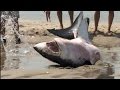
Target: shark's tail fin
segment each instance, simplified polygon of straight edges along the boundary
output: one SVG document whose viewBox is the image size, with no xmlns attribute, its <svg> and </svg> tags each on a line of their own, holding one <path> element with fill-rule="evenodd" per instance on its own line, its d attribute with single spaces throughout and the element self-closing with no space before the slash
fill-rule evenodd
<svg viewBox="0 0 120 90">
<path fill-rule="evenodd" d="M 69 28 L 72 30 L 76 29 L 77 27 L 78 29 L 83 18 L 83 11 L 81 11 L 77 17 L 74 22 Z"/>
</svg>

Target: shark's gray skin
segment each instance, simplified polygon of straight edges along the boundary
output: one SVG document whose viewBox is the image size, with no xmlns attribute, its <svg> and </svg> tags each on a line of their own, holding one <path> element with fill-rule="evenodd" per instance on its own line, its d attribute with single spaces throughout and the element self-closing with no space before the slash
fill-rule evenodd
<svg viewBox="0 0 120 90">
<path fill-rule="evenodd" d="M 77 31 L 81 22 L 81 21 L 83 18 L 83 12 L 80 12 L 80 13 L 76 19 L 75 20 L 72 26 L 69 27 L 64 29 L 56 29 L 58 30 L 52 29 L 48 29 L 49 32 L 57 36 L 67 39 L 74 39 L 74 31 Z M 89 18 L 87 18 L 87 21 L 89 25 Z"/>
<path fill-rule="evenodd" d="M 35 50 L 44 57 L 51 61 L 52 61 L 61 65 L 61 66 L 65 66 L 76 67 L 86 64 L 87 61 L 90 64 L 95 64 L 99 59 L 100 61 L 100 52 L 98 48 L 96 46 L 92 45 L 92 44 L 89 38 L 88 31 L 88 27 L 87 18 L 84 19 L 80 17 L 84 17 L 82 15 L 78 18 L 81 18 L 81 23 L 79 24 L 78 31 L 75 31 L 74 34 L 74 39 L 68 40 L 69 39 L 58 38 L 54 38 L 54 40 L 49 42 L 44 42 L 36 44 L 34 47 Z"/>
</svg>

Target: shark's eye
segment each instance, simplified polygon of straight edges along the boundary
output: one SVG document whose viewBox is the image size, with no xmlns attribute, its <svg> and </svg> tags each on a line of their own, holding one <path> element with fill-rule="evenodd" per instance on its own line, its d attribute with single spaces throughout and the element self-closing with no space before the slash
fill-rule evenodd
<svg viewBox="0 0 120 90">
<path fill-rule="evenodd" d="M 57 43 L 58 42 L 53 41 L 51 42 L 46 43 L 47 47 L 51 50 L 55 52 L 59 52 L 59 47 Z"/>
</svg>

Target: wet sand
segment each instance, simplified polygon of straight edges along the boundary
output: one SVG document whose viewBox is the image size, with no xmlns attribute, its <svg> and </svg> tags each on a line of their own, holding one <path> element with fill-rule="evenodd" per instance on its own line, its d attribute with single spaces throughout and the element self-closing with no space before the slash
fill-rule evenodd
<svg viewBox="0 0 120 90">
<path fill-rule="evenodd" d="M 2 47 L 1 54 L 1 78 L 4 79 L 116 79 L 120 78 L 120 23 L 113 23 L 111 30 L 116 33 L 113 34 L 115 35 L 109 36 L 105 36 L 107 35 L 103 34 L 107 32 L 107 23 L 100 23 L 99 27 L 98 29 L 102 32 L 95 36 L 92 34 L 94 29 L 94 24 L 91 22 L 89 27 L 90 37 L 94 45 L 95 45 L 101 50 L 101 54 L 102 58 L 100 62 L 99 60 L 95 65 L 87 65 L 81 66 L 77 68 L 64 67 L 60 67 L 59 65 L 48 60 L 44 58 L 33 49 L 33 46 L 37 43 L 38 43 L 51 40 L 58 36 L 55 36 L 47 31 L 47 29 L 59 28 L 59 24 L 57 23 L 53 23 L 34 21 L 30 21 L 20 20 L 20 31 L 22 43 L 18 45 L 15 45 L 14 39 L 12 34 L 10 34 L 9 30 L 7 33 L 8 37 L 7 41 L 8 41 L 7 45 L 5 46 L 5 52 Z M 66 21 L 64 23 L 64 27 L 68 27 L 70 22 Z"/>
</svg>

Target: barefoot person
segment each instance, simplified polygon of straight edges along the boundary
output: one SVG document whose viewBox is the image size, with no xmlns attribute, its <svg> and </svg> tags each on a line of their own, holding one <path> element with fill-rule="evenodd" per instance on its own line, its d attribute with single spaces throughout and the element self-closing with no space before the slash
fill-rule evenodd
<svg viewBox="0 0 120 90">
<path fill-rule="evenodd" d="M 43 11 L 47 14 L 46 15 L 47 22 L 50 21 L 51 21 L 50 18 L 50 11 Z"/>
<path fill-rule="evenodd" d="M 109 11 L 108 22 L 108 35 L 111 35 L 112 34 L 111 29 L 112 24 L 114 17 L 114 11 Z M 97 30 L 100 17 L 100 11 L 95 11 L 94 17 L 95 23 L 95 29 L 94 34 L 97 34 L 98 30 Z"/>
<path fill-rule="evenodd" d="M 12 21 L 14 25 L 14 32 L 16 40 L 16 44 L 20 44 L 21 41 L 20 38 L 19 38 L 17 33 L 19 33 L 19 25 L 18 21 L 19 15 L 19 11 L 1 11 L 1 32 L 0 32 L 2 36 L 4 42 L 6 42 L 5 33 L 5 28 L 6 30 L 5 25 L 7 20 L 11 18 L 12 18 Z"/>
<path fill-rule="evenodd" d="M 57 15 L 59 20 L 61 30 L 62 28 L 63 30 L 63 26 L 62 17 L 62 11 L 57 11 Z M 73 18 L 74 12 L 72 11 L 68 11 L 70 18 L 71 26 L 73 23 Z"/>
<path fill-rule="evenodd" d="M 62 11 L 57 11 L 57 15 L 59 20 L 61 30 L 62 29 L 63 29 L 62 14 Z M 73 23 L 73 16 L 74 12 L 72 11 L 68 11 L 70 18 L 71 26 Z M 50 11 L 43 11 L 46 12 L 46 17 L 47 21 L 50 20 Z"/>
</svg>

